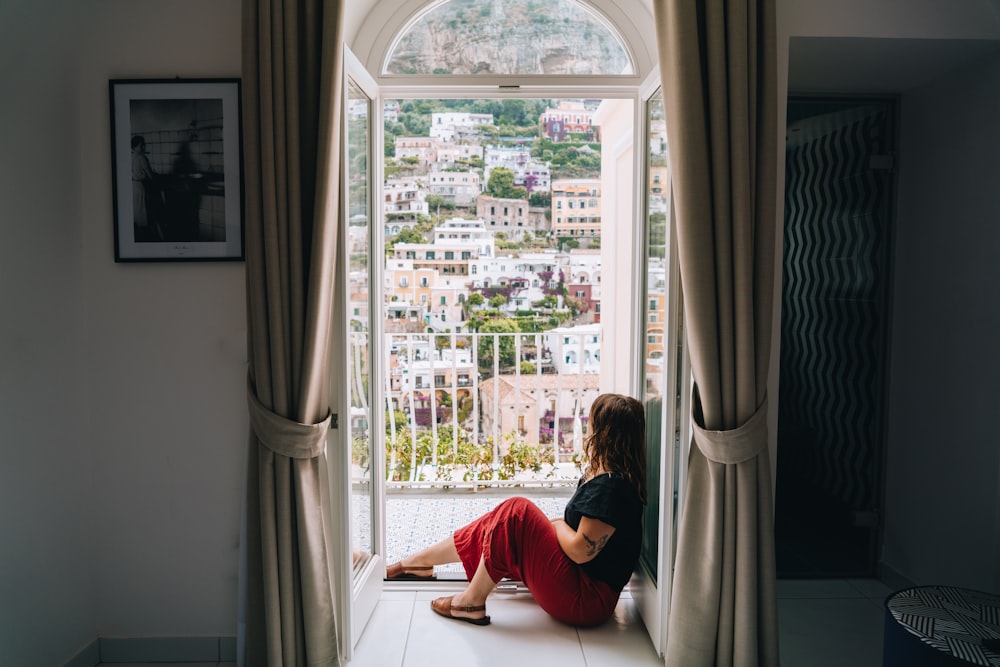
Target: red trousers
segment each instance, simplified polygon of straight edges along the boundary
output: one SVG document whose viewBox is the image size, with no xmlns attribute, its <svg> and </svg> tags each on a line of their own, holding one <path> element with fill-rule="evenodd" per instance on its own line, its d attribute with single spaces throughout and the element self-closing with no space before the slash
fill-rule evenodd
<svg viewBox="0 0 1000 667">
<path fill-rule="evenodd" d="M 575 626 L 591 626 L 601 624 L 610 617 L 621 593 L 605 582 L 591 578 L 562 551 L 550 519 L 531 501 L 520 496 L 508 499 L 472 523 L 455 531 L 454 541 L 468 578 L 472 578 L 482 558 L 492 580 L 498 582 L 504 578 L 523 581 L 542 609 L 559 621 Z"/>
</svg>

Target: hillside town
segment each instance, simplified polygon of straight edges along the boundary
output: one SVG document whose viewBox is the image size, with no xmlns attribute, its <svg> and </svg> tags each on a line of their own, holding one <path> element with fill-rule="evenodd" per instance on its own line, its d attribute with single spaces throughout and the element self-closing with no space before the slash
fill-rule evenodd
<svg viewBox="0 0 1000 667">
<path fill-rule="evenodd" d="M 433 443 L 429 457 L 437 464 L 438 444 L 445 439 L 457 451 L 460 442 L 487 446 L 494 451 L 493 464 L 516 443 L 551 451 L 553 462 L 579 460 L 590 406 L 600 389 L 602 186 L 600 175 L 600 127 L 592 122 L 600 101 L 572 100 L 544 101 L 530 125 L 513 128 L 491 113 L 442 109 L 424 113 L 426 133 L 416 136 L 400 122 L 402 117 L 419 124 L 398 100 L 384 102 L 385 146 L 382 199 L 385 247 L 382 292 L 388 434 L 404 434 L 411 443 L 428 434 Z M 352 305 L 356 331 L 365 331 L 369 319 L 365 264 L 352 262 Z M 352 211 L 349 243 L 352 257 L 366 251 L 369 235 L 363 211 Z M 415 447 L 410 449 L 403 476 L 418 477 Z"/>
</svg>

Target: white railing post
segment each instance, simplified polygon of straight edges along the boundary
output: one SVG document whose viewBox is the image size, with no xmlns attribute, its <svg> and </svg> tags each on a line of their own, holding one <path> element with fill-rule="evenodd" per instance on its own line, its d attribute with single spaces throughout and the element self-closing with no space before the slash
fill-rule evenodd
<svg viewBox="0 0 1000 667">
<path fill-rule="evenodd" d="M 458 363 L 457 359 L 458 355 L 456 332 L 452 331 L 450 336 L 452 363 L 451 384 L 450 388 L 451 394 L 452 427 L 453 435 L 453 459 L 457 458 L 458 450 L 458 415 L 459 401 L 457 392 L 458 372 Z"/>
<path fill-rule="evenodd" d="M 499 434 L 500 424 L 502 417 L 499 398 L 500 392 L 500 378 L 499 369 L 500 353 L 499 334 L 494 332 L 492 335 L 494 354 L 493 353 L 494 407 L 494 416 L 492 428 L 493 434 L 493 459 L 492 463 L 493 479 L 495 480 L 499 479 L 499 456 L 500 447 Z"/>
<path fill-rule="evenodd" d="M 385 385 L 386 408 L 388 416 L 389 432 L 387 439 L 387 445 L 390 446 L 390 460 L 386 470 L 387 480 L 391 478 L 393 470 L 396 464 L 396 436 L 395 413 L 392 401 L 393 394 L 392 389 L 391 351 L 392 347 L 392 334 L 387 334 L 385 343 L 388 344 L 383 345 L 385 375 Z"/>
<path fill-rule="evenodd" d="M 396 375 L 385 373 L 386 391 L 388 464 L 386 481 L 404 487 L 464 486 L 461 476 L 450 480 L 433 475 L 422 481 L 420 474 L 422 467 L 443 464 L 436 447 L 442 432 L 438 427 L 438 390 L 451 397 L 450 433 L 452 438 L 453 463 L 458 465 L 459 441 L 463 438 L 477 448 L 482 437 L 491 445 L 489 474 L 481 474 L 480 468 L 469 468 L 471 487 L 517 484 L 535 485 L 528 475 L 512 480 L 501 480 L 503 448 L 508 436 L 515 441 L 525 439 L 538 448 L 552 447 L 552 479 L 536 482 L 541 485 L 561 484 L 558 468 L 581 452 L 585 392 L 588 385 L 583 375 L 586 336 L 576 333 L 577 343 L 563 344 L 562 338 L 552 347 L 561 351 L 563 358 L 551 360 L 554 369 L 563 368 L 552 381 L 556 398 L 553 414 L 552 442 L 547 445 L 541 442 L 542 426 L 548 429 L 545 417 L 550 408 L 546 387 L 551 388 L 543 370 L 544 332 L 525 333 L 473 332 L 463 335 L 453 332 L 441 335 L 452 357 L 450 361 L 443 358 L 445 347 L 438 350 L 436 333 L 385 334 L 385 368 L 390 368 L 394 348 L 402 361 L 397 362 Z M 397 482 L 391 482 L 395 469 L 402 464 L 396 430 L 407 427 L 412 445 L 409 461 L 410 473 Z M 481 395 L 480 352 L 493 355 L 491 367 L 484 374 L 492 374 L 492 399 L 484 406 Z M 473 417 L 468 426 L 460 421 L 458 390 L 469 387 Z M 519 360 L 534 345 L 534 381 L 524 377 Z M 503 374 L 504 340 L 510 341 L 514 367 Z M 423 458 L 418 450 L 420 438 L 429 438 L 434 444 L 434 450 Z M 396 408 L 401 410 L 408 405 L 408 423 L 405 427 L 397 422 Z M 436 372 L 438 368 L 451 373 L 451 379 L 438 386 Z M 430 425 L 420 426 L 417 414 L 426 410 L 430 417 Z M 578 350 L 577 364 L 566 363 L 565 356 Z M 472 375 L 468 382 L 460 382 L 458 375 L 467 368 Z M 422 408 L 418 397 L 428 391 L 429 406 Z M 502 399 L 503 387 L 509 385 L 515 396 Z M 512 407 L 515 422 L 510 425 L 504 417 Z M 567 440 L 565 451 L 560 451 L 560 440 L 572 437 L 572 447 Z M 459 360 L 460 339 L 469 341 Z M 578 369 L 576 382 L 563 376 Z M 535 392 L 534 405 L 521 394 Z M 353 383 L 359 388 L 358 368 L 354 368 Z M 565 416 L 569 420 L 564 430 L 561 420 Z M 484 339 L 490 348 L 480 348 Z M 393 376 L 398 378 L 397 386 L 393 386 Z M 429 373 L 430 382 L 423 382 Z"/>
<path fill-rule="evenodd" d="M 428 345 L 430 388 L 429 401 L 430 399 L 430 419 L 432 438 L 431 437 L 432 457 L 432 465 L 436 468 L 437 464 L 438 436 L 436 402 L 437 404 L 437 388 L 435 370 L 435 359 L 437 352 L 436 334 L 432 333 L 427 333 Z"/>
<path fill-rule="evenodd" d="M 521 371 L 520 367 L 521 351 L 521 333 L 514 333 L 514 347 L 515 385 L 514 389 L 515 399 L 515 428 L 519 432 L 518 423 L 521 412 L 521 393 L 520 389 Z"/>
<path fill-rule="evenodd" d="M 475 417 L 476 421 L 476 427 L 472 431 L 472 443 L 473 447 L 478 447 L 478 436 L 481 425 L 481 416 L 479 410 L 479 365 L 478 346 L 480 335 L 477 331 L 471 334 L 472 338 L 472 361 L 473 367 L 472 382 L 473 386 L 472 395 L 473 404 L 472 413 Z"/>
<path fill-rule="evenodd" d="M 409 387 L 410 426 L 411 438 L 411 458 L 410 481 L 415 481 L 417 466 L 416 462 L 417 452 L 416 413 L 416 407 L 414 397 L 414 392 L 416 380 L 415 376 L 411 376 L 411 382 L 408 383 Z M 407 350 L 407 362 L 411 364 L 414 363 L 412 334 L 406 334 Z"/>
<path fill-rule="evenodd" d="M 582 418 L 584 394 L 584 388 L 585 334 L 577 333 L 579 345 L 577 384 L 577 396 L 574 405 L 574 452 L 578 454 L 582 454 Z M 577 431 L 578 427 L 580 431 L 580 438 L 577 437 Z"/>
</svg>

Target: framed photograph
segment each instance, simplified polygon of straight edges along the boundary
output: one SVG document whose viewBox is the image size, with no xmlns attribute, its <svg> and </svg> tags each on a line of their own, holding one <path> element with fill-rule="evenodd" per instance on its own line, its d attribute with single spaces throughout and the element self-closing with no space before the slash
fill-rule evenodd
<svg viewBox="0 0 1000 667">
<path fill-rule="evenodd" d="M 110 94 L 115 262 L 167 261 L 215 261 L 244 259 L 243 207 L 243 181 L 240 87 L 239 79 L 192 79 L 136 80 L 110 80 Z"/>
</svg>

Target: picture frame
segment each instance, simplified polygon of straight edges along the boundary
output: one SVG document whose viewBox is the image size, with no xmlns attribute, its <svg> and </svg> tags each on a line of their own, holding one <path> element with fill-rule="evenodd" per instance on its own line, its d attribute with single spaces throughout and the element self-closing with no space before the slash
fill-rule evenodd
<svg viewBox="0 0 1000 667">
<path fill-rule="evenodd" d="M 109 81 L 114 219 L 115 262 L 240 261 L 244 259 L 242 131 L 240 80 L 235 78 L 179 79 L 113 79 Z"/>
</svg>

